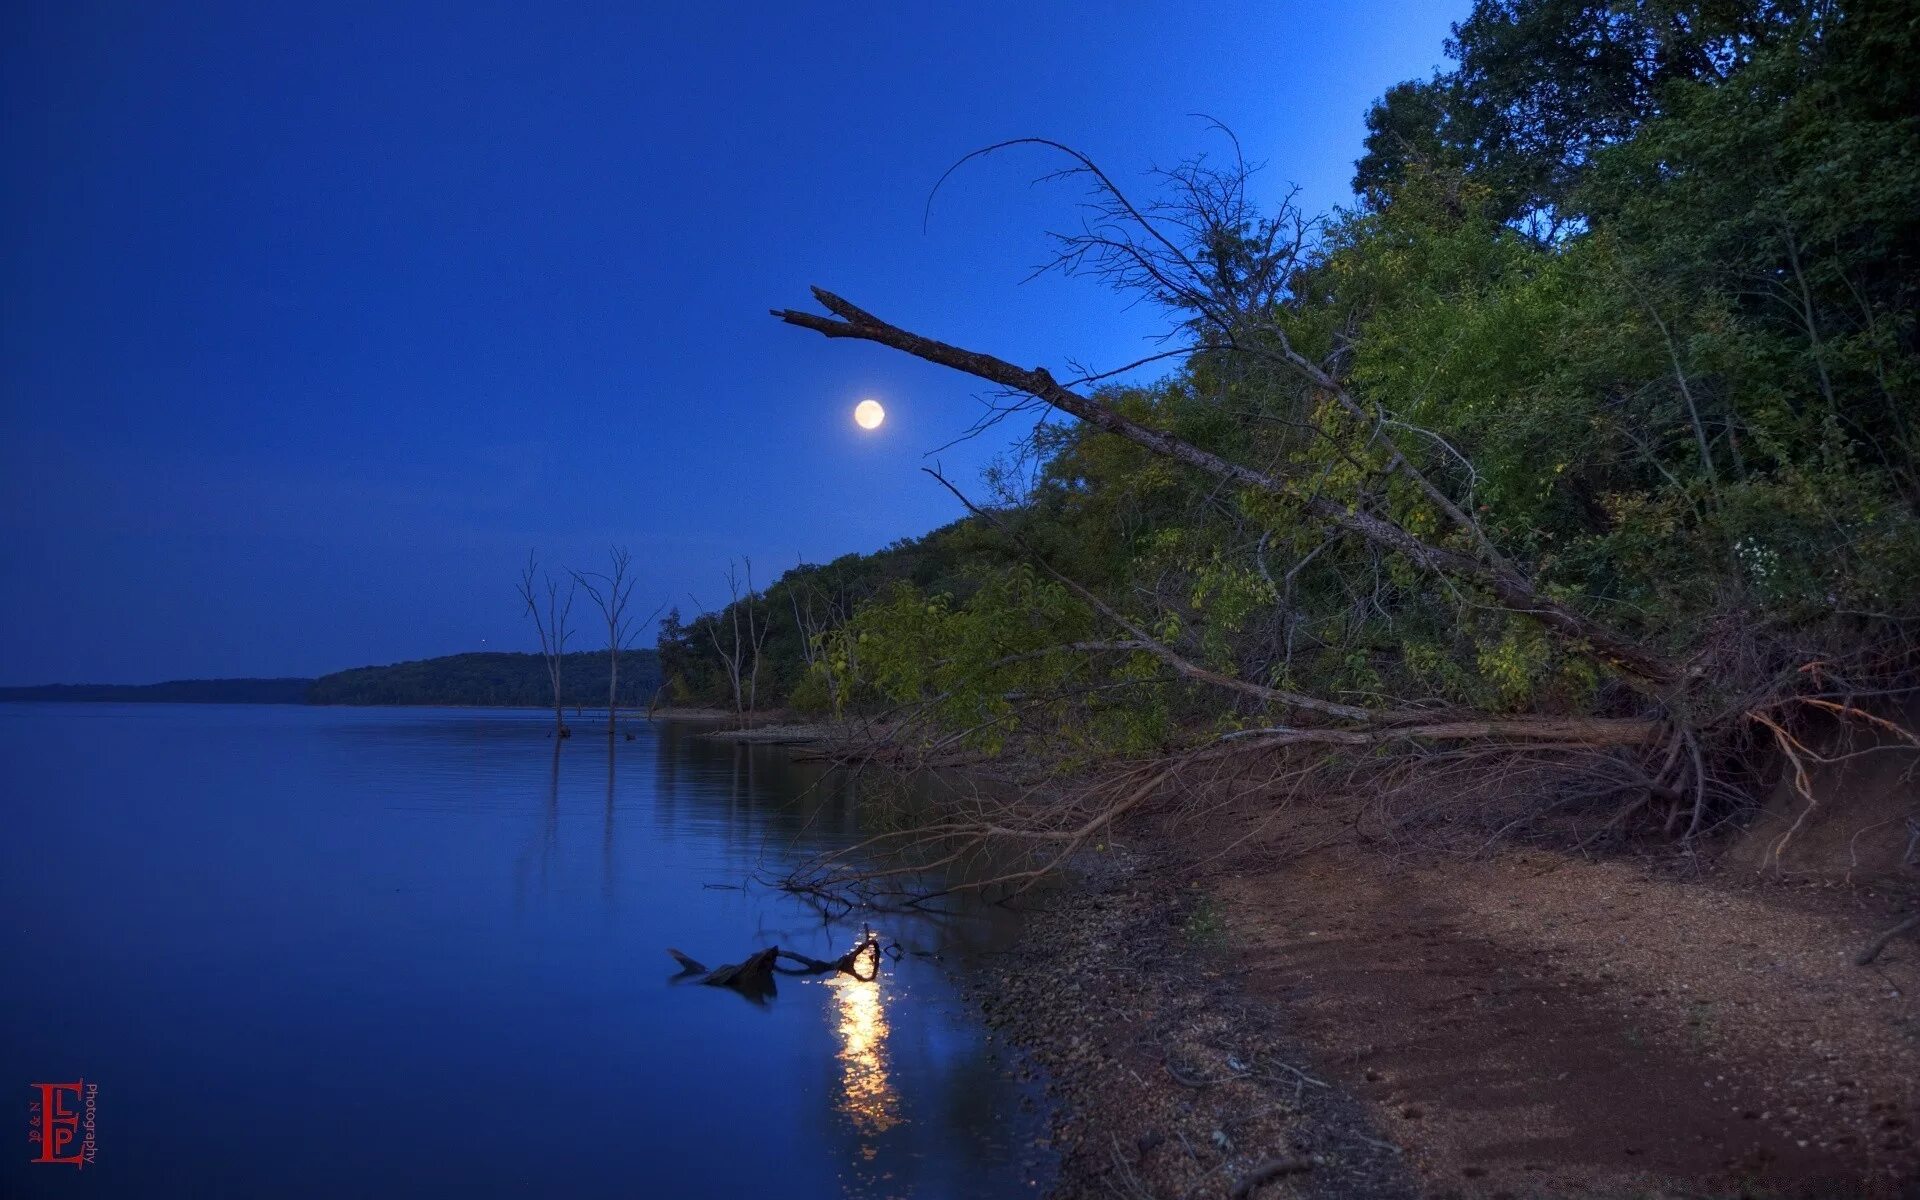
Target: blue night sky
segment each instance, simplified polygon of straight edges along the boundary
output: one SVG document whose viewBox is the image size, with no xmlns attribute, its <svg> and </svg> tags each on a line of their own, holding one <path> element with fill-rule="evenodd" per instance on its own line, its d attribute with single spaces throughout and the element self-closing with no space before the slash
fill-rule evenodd
<svg viewBox="0 0 1920 1200">
<path fill-rule="evenodd" d="M 1265 4 L 674 5 L 604 4 L 82 4 L 15 0 L 0 23 L 0 684 L 299 674 L 482 648 L 532 649 L 512 588 L 529 547 L 551 562 L 593 566 L 611 541 L 630 546 L 643 571 L 636 600 L 715 604 L 728 557 L 751 554 L 760 577 L 924 532 L 957 516 L 958 505 L 918 469 L 981 412 L 978 387 L 875 346 L 833 342 L 775 323 L 767 308 L 805 305 L 816 282 L 902 325 L 1027 363 L 1117 365 L 1143 353 L 1157 315 L 1083 280 L 1021 282 L 1074 213 L 1075 190 L 1030 186 L 1052 163 L 1036 151 L 1013 151 L 967 167 L 921 219 L 930 185 L 963 152 L 1010 136 L 1045 135 L 1085 148 L 1124 181 L 1220 143 L 1192 113 L 1207 112 L 1236 130 L 1271 193 L 1297 181 L 1312 210 L 1344 203 L 1367 104 L 1393 81 L 1429 74 L 1466 0 L 1286 0 Z M 972 479 L 1012 436 L 1008 430 L 939 453 L 950 474 Z M 866 436 L 848 414 L 867 395 L 888 406 L 889 423 Z"/>
</svg>

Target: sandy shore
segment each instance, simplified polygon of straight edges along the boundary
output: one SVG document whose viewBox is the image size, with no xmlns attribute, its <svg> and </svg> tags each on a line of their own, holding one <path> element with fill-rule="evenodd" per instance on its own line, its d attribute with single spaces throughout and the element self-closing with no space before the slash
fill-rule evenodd
<svg viewBox="0 0 1920 1200">
<path fill-rule="evenodd" d="M 1896 905 L 1883 891 L 1758 885 L 1748 877 L 1682 878 L 1656 864 L 1576 860 L 1532 850 L 1469 863 L 1338 847 L 1278 864 L 1256 844 L 1203 862 L 1215 847 L 1142 829 L 1132 851 L 1099 856 L 1087 878 L 1035 912 L 1001 971 L 975 988 L 991 1023 L 1046 1071 L 1054 1101 L 1060 1196 L 1323 1197 L 1895 1197 L 1920 1195 L 1912 1122 L 1920 1097 L 1920 948 L 1909 940 L 1866 969 L 1851 960 Z"/>
</svg>

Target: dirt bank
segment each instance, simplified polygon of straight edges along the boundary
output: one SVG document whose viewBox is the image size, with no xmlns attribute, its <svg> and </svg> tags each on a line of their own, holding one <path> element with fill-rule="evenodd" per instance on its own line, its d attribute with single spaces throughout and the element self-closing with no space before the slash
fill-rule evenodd
<svg viewBox="0 0 1920 1200">
<path fill-rule="evenodd" d="M 1898 918 L 1896 900 L 1869 889 L 1766 885 L 1744 871 L 1680 873 L 1667 864 L 1583 860 L 1534 850 L 1487 858 L 1445 858 L 1345 845 L 1294 856 L 1216 823 L 1211 835 L 1189 829 L 1140 831 L 1131 853 L 1109 855 L 1085 886 L 1036 915 L 1002 974 L 981 991 L 990 1018 L 1043 1064 L 1055 1090 L 1063 1196 L 1810 1196 L 1920 1196 L 1912 1123 L 1920 1100 L 1920 944 L 1902 938 L 1866 969 L 1852 959 L 1873 934 Z"/>
</svg>

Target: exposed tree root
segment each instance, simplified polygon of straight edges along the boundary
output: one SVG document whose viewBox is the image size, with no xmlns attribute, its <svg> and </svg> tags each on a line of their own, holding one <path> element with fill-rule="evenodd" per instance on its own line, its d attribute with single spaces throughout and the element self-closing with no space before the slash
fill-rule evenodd
<svg viewBox="0 0 1920 1200">
<path fill-rule="evenodd" d="M 1910 917 L 1880 934 L 1862 950 L 1855 960 L 1857 965 L 1866 966 L 1874 962 L 1892 941 L 1901 934 L 1920 927 L 1920 912 Z"/>
</svg>

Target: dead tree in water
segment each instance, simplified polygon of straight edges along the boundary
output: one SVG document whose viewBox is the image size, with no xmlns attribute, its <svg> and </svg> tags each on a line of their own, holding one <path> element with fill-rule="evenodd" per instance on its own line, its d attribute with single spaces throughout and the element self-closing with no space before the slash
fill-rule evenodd
<svg viewBox="0 0 1920 1200">
<path fill-rule="evenodd" d="M 562 683 L 562 663 L 566 642 L 570 634 L 569 620 L 576 584 L 570 579 L 563 598 L 558 580 L 550 574 L 541 576 L 535 554 L 531 552 L 521 574 L 519 592 L 527 612 L 533 621 L 550 682 L 555 716 L 555 738 L 571 736 L 564 722 Z"/>
<path fill-rule="evenodd" d="M 665 605 L 658 607 L 644 620 L 635 622 L 626 613 L 635 582 L 631 574 L 631 554 L 623 547 L 615 546 L 610 549 L 610 565 L 607 573 L 571 572 L 576 585 L 586 592 L 600 611 L 607 627 L 609 663 L 607 732 L 610 738 L 615 734 L 617 722 L 617 688 L 619 659 L 637 630 L 651 623 Z"/>
</svg>

